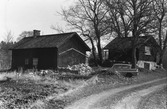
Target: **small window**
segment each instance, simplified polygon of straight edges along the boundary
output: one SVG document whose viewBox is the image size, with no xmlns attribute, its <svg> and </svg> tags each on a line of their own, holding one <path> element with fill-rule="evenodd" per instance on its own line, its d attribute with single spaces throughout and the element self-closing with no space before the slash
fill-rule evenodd
<svg viewBox="0 0 167 109">
<path fill-rule="evenodd" d="M 150 47 L 146 46 L 145 47 L 145 55 L 151 55 L 151 52 Z"/>
<path fill-rule="evenodd" d="M 109 50 L 104 50 L 104 59 L 108 59 L 109 54 Z"/>
<path fill-rule="evenodd" d="M 28 65 L 29 63 L 29 59 L 27 59 L 29 58 L 25 59 L 25 65 Z"/>
<path fill-rule="evenodd" d="M 38 65 L 38 58 L 33 58 L 33 65 L 36 66 Z"/>
</svg>

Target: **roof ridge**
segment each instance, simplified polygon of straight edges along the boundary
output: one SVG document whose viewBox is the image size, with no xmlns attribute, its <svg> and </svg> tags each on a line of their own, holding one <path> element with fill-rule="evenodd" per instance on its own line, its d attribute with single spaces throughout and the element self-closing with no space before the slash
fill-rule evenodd
<svg viewBox="0 0 167 109">
<path fill-rule="evenodd" d="M 58 47 L 65 43 L 68 40 L 77 34 L 76 32 L 70 32 L 68 33 L 54 34 L 48 35 L 44 35 L 36 37 L 37 38 L 31 37 L 26 37 L 21 40 L 18 42 L 16 44 L 13 48 L 13 49 L 24 48 L 24 47 L 27 48 L 43 46 L 40 48 L 45 47 Z"/>
<path fill-rule="evenodd" d="M 75 32 L 66 32 L 68 33 L 64 33 L 52 34 L 47 34 L 38 36 L 35 38 L 43 37 L 47 37 L 52 36 L 59 35 L 72 34 L 77 33 Z M 33 38 L 35 36 L 30 36 L 28 37 L 24 37 L 27 38 Z"/>
<path fill-rule="evenodd" d="M 65 43 L 65 42 L 73 36 L 75 36 L 73 35 L 77 32 L 73 32 L 70 36 L 65 38 L 64 41 L 60 42 L 57 46 L 58 47 Z"/>
</svg>

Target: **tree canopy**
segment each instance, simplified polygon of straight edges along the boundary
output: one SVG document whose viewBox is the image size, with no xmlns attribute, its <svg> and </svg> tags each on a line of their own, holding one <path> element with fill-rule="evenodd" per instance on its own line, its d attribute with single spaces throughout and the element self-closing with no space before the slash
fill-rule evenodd
<svg viewBox="0 0 167 109">
<path fill-rule="evenodd" d="M 101 38 L 103 38 L 106 34 L 110 34 L 111 37 L 115 36 L 116 37 L 132 37 L 132 51 L 133 65 L 135 68 L 136 59 L 135 55 L 137 46 L 136 43 L 138 39 L 139 36 L 150 35 L 158 36 L 158 41 L 161 48 L 165 49 L 167 41 L 166 36 L 165 34 L 161 34 L 167 29 L 167 22 L 166 24 L 167 14 L 167 0 L 77 0 L 77 2 L 72 6 L 68 9 L 62 9 L 62 12 L 60 13 L 65 21 L 66 21 L 71 28 L 71 29 L 75 30 L 80 33 L 85 39 L 90 41 L 92 46 L 92 52 L 95 52 L 95 48 L 97 48 L 98 56 L 98 57 L 101 63 L 103 60 L 102 55 Z"/>
</svg>

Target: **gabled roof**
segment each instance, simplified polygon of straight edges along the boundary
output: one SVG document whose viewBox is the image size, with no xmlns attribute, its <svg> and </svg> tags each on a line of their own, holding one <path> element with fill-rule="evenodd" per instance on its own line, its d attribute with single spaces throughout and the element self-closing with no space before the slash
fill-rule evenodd
<svg viewBox="0 0 167 109">
<path fill-rule="evenodd" d="M 132 48 L 131 44 L 132 38 L 133 37 L 117 37 L 114 39 L 108 44 L 103 48 L 106 49 L 112 49 L 123 50 Z M 141 36 L 138 38 L 137 45 L 136 43 L 137 47 L 139 47 L 144 44 L 145 44 L 149 41 L 151 41 L 152 45 L 159 49 L 159 46 L 155 40 L 152 36 Z"/>
<path fill-rule="evenodd" d="M 11 50 L 16 49 L 24 49 L 39 48 L 52 48 L 56 47 L 58 48 L 65 43 L 71 38 L 74 37 L 78 37 L 78 38 L 84 45 L 86 49 L 86 50 L 90 50 L 90 49 L 87 45 L 80 37 L 76 32 L 72 32 L 68 33 L 56 34 L 47 35 L 43 35 L 35 37 L 31 36 L 33 37 L 26 37 L 21 40 L 15 44 L 12 48 L 10 48 Z"/>
</svg>

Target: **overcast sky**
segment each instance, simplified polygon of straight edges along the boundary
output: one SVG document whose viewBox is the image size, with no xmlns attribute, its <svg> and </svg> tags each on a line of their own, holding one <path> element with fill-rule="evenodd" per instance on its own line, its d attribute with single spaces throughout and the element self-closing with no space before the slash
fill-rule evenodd
<svg viewBox="0 0 167 109">
<path fill-rule="evenodd" d="M 30 31 L 36 29 L 41 30 L 41 34 L 49 34 L 56 33 L 56 31 L 51 29 L 50 26 L 53 25 L 59 25 L 63 27 L 65 27 L 65 22 L 63 22 L 61 16 L 60 16 L 55 12 L 59 12 L 61 11 L 61 7 L 67 8 L 75 1 L 73 0 L 0 0 L 0 41 L 2 41 L 4 37 L 6 32 L 11 30 L 12 33 L 14 37 L 14 39 L 16 39 L 22 31 Z"/>
</svg>

